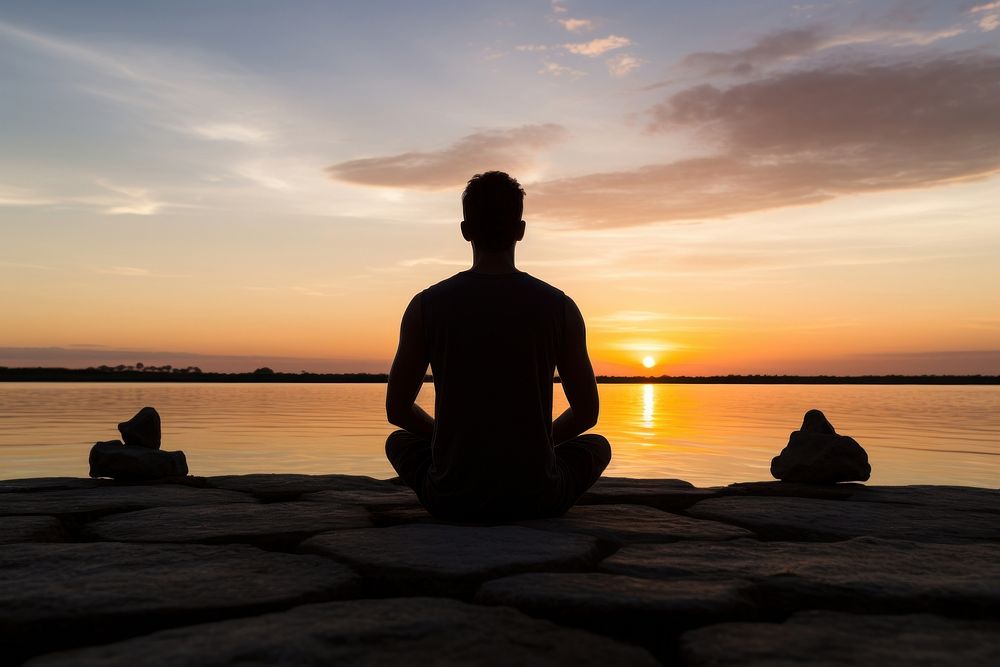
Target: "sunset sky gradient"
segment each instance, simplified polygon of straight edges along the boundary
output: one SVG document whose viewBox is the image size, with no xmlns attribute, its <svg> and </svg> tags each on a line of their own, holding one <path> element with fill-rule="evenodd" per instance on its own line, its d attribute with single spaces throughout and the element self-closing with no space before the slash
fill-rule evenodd
<svg viewBox="0 0 1000 667">
<path fill-rule="evenodd" d="M 470 250 L 458 231 L 463 183 L 478 170 L 506 169 L 525 185 L 527 234 L 518 248 L 519 267 L 562 288 L 579 303 L 587 322 L 597 372 L 612 374 L 845 373 L 1000 373 L 1000 2 L 917 1 L 721 2 L 330 2 L 178 1 L 168 3 L 0 1 L 0 312 L 0 365 L 175 364 L 222 370 L 387 371 L 403 308 L 415 292 L 469 266 Z"/>
</svg>

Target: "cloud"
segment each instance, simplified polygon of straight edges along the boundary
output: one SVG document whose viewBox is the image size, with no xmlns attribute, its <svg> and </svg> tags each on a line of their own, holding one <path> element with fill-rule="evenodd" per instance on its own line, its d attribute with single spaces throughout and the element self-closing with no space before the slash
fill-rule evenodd
<svg viewBox="0 0 1000 667">
<path fill-rule="evenodd" d="M 226 141 L 249 144 L 260 144 L 268 141 L 269 135 L 266 131 L 249 125 L 237 123 L 217 123 L 213 124 L 205 124 L 192 127 L 190 131 L 197 136 L 216 141 Z"/>
<path fill-rule="evenodd" d="M 587 73 L 552 61 L 545 61 L 542 66 L 537 72 L 539 74 L 554 76 L 558 77 L 563 76 L 568 76 L 572 78 L 578 78 L 586 75 Z"/>
<path fill-rule="evenodd" d="M 1000 27 L 1000 2 L 991 2 L 973 7 L 969 10 L 970 14 L 975 15 L 982 14 L 977 19 L 977 24 L 983 32 L 990 32 Z"/>
<path fill-rule="evenodd" d="M 705 219 L 786 206 L 815 203 L 850 194 L 922 187 L 983 177 L 1000 170 L 1000 58 L 974 54 L 959 54 L 948 57 L 890 65 L 866 64 L 791 72 L 724 88 L 704 84 L 678 92 L 650 109 L 648 130 L 654 134 L 680 130 L 695 132 L 717 149 L 713 155 L 644 166 L 630 171 L 599 173 L 535 184 L 531 193 L 531 214 L 581 227 L 616 227 L 656 222 Z"/>
<path fill-rule="evenodd" d="M 750 47 L 729 51 L 696 52 L 685 56 L 678 64 L 677 69 L 705 76 L 726 75 L 747 76 L 757 73 L 774 65 L 798 60 L 835 47 L 879 42 L 892 46 L 925 45 L 960 34 L 964 31 L 957 27 L 934 31 L 901 30 L 892 28 L 859 30 L 837 33 L 819 26 L 811 26 L 774 32 L 760 38 Z"/>
<path fill-rule="evenodd" d="M 567 18 L 565 19 L 558 19 L 558 22 L 568 31 L 578 33 L 589 32 L 595 29 L 593 21 L 586 19 Z"/>
<path fill-rule="evenodd" d="M 630 38 L 613 35 L 603 38 L 598 38 L 587 42 L 563 44 L 563 48 L 569 52 L 576 55 L 582 55 L 590 57 L 597 57 L 609 51 L 630 46 L 632 43 Z"/>
<path fill-rule="evenodd" d="M 608 71 L 614 76 L 619 78 L 625 76 L 642 65 L 645 61 L 630 54 L 619 54 L 607 60 Z"/>
<path fill-rule="evenodd" d="M 462 184 L 473 174 L 488 169 L 496 169 L 517 172 L 533 166 L 537 155 L 545 149 L 565 139 L 568 133 L 562 126 L 555 124 L 539 124 L 507 129 L 481 131 L 465 136 L 446 148 L 434 151 L 401 153 L 397 155 L 351 160 L 330 166 L 325 171 L 335 180 L 373 186 L 430 189 L 443 189 Z"/>
</svg>

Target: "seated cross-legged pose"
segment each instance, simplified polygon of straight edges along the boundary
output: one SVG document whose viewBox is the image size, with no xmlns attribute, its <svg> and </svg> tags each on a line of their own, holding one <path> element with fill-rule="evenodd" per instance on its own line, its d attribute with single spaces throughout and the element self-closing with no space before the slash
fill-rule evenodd
<svg viewBox="0 0 1000 667">
<path fill-rule="evenodd" d="M 473 176 L 463 194 L 462 236 L 473 245 L 473 266 L 415 295 L 403 314 L 398 349 L 390 372 L 386 401 L 387 419 L 399 428 L 386 441 L 386 454 L 402 481 L 411 487 L 431 514 L 448 520 L 495 521 L 562 515 L 599 477 L 611 459 L 611 446 L 603 436 L 582 433 L 596 424 L 599 408 L 597 385 L 587 350 L 584 319 L 575 303 L 561 291 L 515 268 L 515 244 L 523 238 L 526 223 L 522 220 L 524 191 L 514 178 L 496 171 Z M 434 418 L 414 403 L 430 364 L 435 390 Z M 553 378 L 557 368 L 570 407 L 552 421 Z"/>
</svg>

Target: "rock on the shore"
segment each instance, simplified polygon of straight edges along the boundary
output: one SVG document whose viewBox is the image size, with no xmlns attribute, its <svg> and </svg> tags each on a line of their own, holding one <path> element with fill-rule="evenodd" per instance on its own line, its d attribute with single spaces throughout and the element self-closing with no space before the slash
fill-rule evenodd
<svg viewBox="0 0 1000 667">
<path fill-rule="evenodd" d="M 247 502 L 257 502 L 250 496 L 236 492 L 211 489 L 204 489 L 172 484 L 129 486 L 118 485 L 89 488 L 46 491 L 30 493 L 9 493 L 0 497 L 0 515 L 65 515 L 99 513 L 123 512 L 163 506 L 202 505 Z"/>
<path fill-rule="evenodd" d="M 929 611 L 967 615 L 1000 612 L 1000 544 L 925 544 L 865 537 L 830 543 L 761 542 L 755 540 L 703 543 L 638 544 L 624 547 L 599 565 L 606 572 L 655 579 L 748 579 L 758 587 L 754 598 L 780 612 L 809 606 L 861 611 Z"/>
<path fill-rule="evenodd" d="M 580 499 L 577 505 L 608 504 L 628 504 L 645 505 L 667 511 L 682 510 L 702 500 L 716 496 L 717 492 L 707 489 L 694 488 L 688 481 L 674 479 L 639 479 L 608 477 L 601 477 Z"/>
<path fill-rule="evenodd" d="M 526 613 L 603 632 L 638 637 L 646 643 L 655 643 L 657 636 L 676 634 L 680 630 L 718 621 L 750 618 L 754 612 L 754 606 L 747 594 L 751 586 L 748 582 L 735 580 L 707 581 L 690 580 L 658 581 L 627 576 L 596 573 L 526 573 L 488 581 L 479 588 L 475 600 L 481 603 L 515 607 Z"/>
<path fill-rule="evenodd" d="M 819 611 L 798 612 L 783 623 L 724 623 L 690 631 L 683 636 L 681 652 L 685 665 L 730 665 L 734 667 L 768 667 L 778 665 L 913 667 L 1000 665 L 1000 621 L 949 619 L 931 615 L 909 614 L 896 616 L 858 615 Z"/>
<path fill-rule="evenodd" d="M 144 545 L 113 543 L 83 543 L 79 544 L 16 544 L 0 548 L 0 644 L 16 655 L 28 655 L 67 646 L 111 640 L 172 625 L 192 623 L 232 615 L 255 613 L 299 603 L 339 598 L 354 593 L 359 579 L 345 566 L 321 557 L 267 552 L 248 546 L 166 545 Z"/>
<path fill-rule="evenodd" d="M 0 544 L 8 544 L 26 542 L 60 542 L 65 540 L 66 535 L 61 523 L 55 517 L 47 516 L 0 516 Z"/>
<path fill-rule="evenodd" d="M 113 515 L 89 524 L 87 530 L 88 535 L 102 540 L 120 542 L 148 542 L 203 543 L 247 542 L 257 544 L 270 544 L 293 541 L 298 542 L 313 534 L 336 529 L 371 527 L 372 523 L 367 511 L 360 507 L 342 504 L 281 502 L 266 504 L 244 503 L 198 506 L 186 506 L 155 508 Z"/>
<path fill-rule="evenodd" d="M 320 475 L 292 474 L 248 474 L 208 477 L 204 479 L 210 487 L 250 493 L 266 501 L 285 500 L 293 500 L 302 495 L 324 491 L 354 491 L 372 494 L 380 493 L 393 494 L 399 491 L 400 487 L 390 482 L 369 477 L 338 474 Z"/>
<path fill-rule="evenodd" d="M 597 540 L 588 536 L 550 532 L 514 526 L 464 526 L 433 524 L 412 524 L 389 527 L 340 531 L 317 535 L 300 545 L 303 550 L 330 556 L 347 563 L 380 585 L 399 588 L 405 591 L 432 592 L 436 594 L 465 592 L 484 579 L 535 569 L 578 569 L 597 560 L 598 552 Z"/>
<path fill-rule="evenodd" d="M 771 473 L 775 478 L 790 482 L 828 484 L 851 481 L 866 481 L 870 478 L 871 469 L 866 451 L 852 438 L 838 434 L 820 410 L 811 410 L 806 413 L 800 430 L 792 432 L 788 444 L 771 462 Z"/>
<path fill-rule="evenodd" d="M 652 542 L 669 542 L 681 540 L 703 540 L 708 541 L 733 539 L 752 536 L 751 532 L 742 528 L 717 522 L 694 519 L 666 512 L 655 508 L 638 505 L 609 505 L 576 506 L 560 517 L 522 521 L 519 525 L 542 530 L 582 533 L 619 543 Z"/>
<path fill-rule="evenodd" d="M 161 421 L 158 413 L 154 408 L 146 406 L 142 408 L 137 414 L 127 421 L 118 424 L 118 429 L 126 445 L 158 450 L 161 444 Z"/>
<path fill-rule="evenodd" d="M 691 516 L 729 522 L 745 527 L 768 539 L 801 540 L 838 540 L 865 535 L 922 542 L 953 543 L 1000 541 L 1000 521 L 995 513 L 964 512 L 927 506 L 782 497 L 727 497 L 705 500 L 687 511 Z"/>
<path fill-rule="evenodd" d="M 643 649 L 528 617 L 511 609 L 477 606 L 440 598 L 411 598 L 384 600 L 362 600 L 301 606 L 286 612 L 167 630 L 114 644 L 49 655 L 28 663 L 34 666 L 82 665 L 168 667 L 180 665 L 203 665 L 207 667 L 238 664 L 269 665 L 436 665 L 441 667 L 475 665 L 503 667 L 510 665 L 604 667 L 611 665 L 654 667 L 659 664 Z"/>
<path fill-rule="evenodd" d="M 184 476 L 189 473 L 185 455 L 182 451 L 170 452 L 144 446 L 123 444 L 119 441 L 97 442 L 92 448 L 89 456 L 90 474 L 92 478 L 107 477 L 123 481 L 141 481 Z"/>
</svg>

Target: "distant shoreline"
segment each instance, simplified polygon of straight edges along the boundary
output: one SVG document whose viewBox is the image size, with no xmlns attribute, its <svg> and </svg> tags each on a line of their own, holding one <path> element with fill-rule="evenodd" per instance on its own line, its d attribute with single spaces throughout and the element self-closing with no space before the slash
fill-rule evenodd
<svg viewBox="0 0 1000 667">
<path fill-rule="evenodd" d="M 244 373 L 193 372 L 187 369 L 172 371 L 156 371 L 47 368 L 0 368 L 0 382 L 91 382 L 250 383 L 386 383 L 389 375 L 382 373 L 293 373 L 274 372 L 267 369 Z M 843 384 L 864 385 L 1000 385 L 1000 375 L 863 375 L 859 376 L 739 375 L 711 376 L 597 376 L 599 384 L 798 384 L 821 385 Z M 432 381 L 429 374 L 424 381 Z"/>
</svg>

